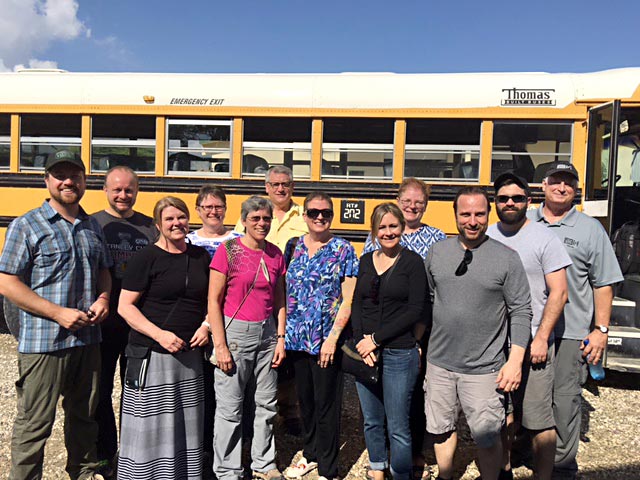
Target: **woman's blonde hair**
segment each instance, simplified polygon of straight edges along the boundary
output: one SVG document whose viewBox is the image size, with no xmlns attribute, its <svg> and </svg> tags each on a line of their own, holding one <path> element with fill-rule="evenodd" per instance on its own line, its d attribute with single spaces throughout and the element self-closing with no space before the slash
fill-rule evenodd
<svg viewBox="0 0 640 480">
<path fill-rule="evenodd" d="M 375 208 L 371 216 L 371 238 L 374 239 L 377 237 L 378 230 L 383 217 L 389 213 L 396 217 L 402 228 L 403 232 L 406 225 L 406 221 L 400 209 L 397 204 L 388 202 L 389 203 L 382 203 Z"/>
<path fill-rule="evenodd" d="M 165 208 L 169 207 L 173 207 L 179 210 L 184 213 L 189 220 L 190 216 L 189 210 L 185 202 L 179 198 L 171 196 L 167 196 L 160 199 L 155 205 L 153 211 L 153 216 L 155 224 L 157 225 L 161 224 L 162 218 L 162 212 Z"/>
</svg>

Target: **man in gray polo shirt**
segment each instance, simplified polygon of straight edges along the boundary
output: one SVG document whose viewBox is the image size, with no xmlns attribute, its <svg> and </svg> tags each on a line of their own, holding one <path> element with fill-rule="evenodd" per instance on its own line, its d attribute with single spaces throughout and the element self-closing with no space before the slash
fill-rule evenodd
<svg viewBox="0 0 640 480">
<path fill-rule="evenodd" d="M 457 442 L 455 429 L 460 406 L 464 412 L 473 438 L 479 448 L 478 465 L 484 480 L 497 480 L 502 458 L 500 433 L 505 419 L 505 394 L 519 388 L 524 354 L 530 338 L 531 307 L 528 282 L 521 260 L 515 251 L 486 236 L 490 205 L 486 191 L 478 187 L 464 187 L 458 191 L 453 204 L 459 236 L 432 245 L 425 262 L 429 283 L 432 308 L 432 326 L 427 357 L 427 371 L 425 380 L 427 429 L 434 437 L 434 449 L 441 479 L 453 478 L 453 460 Z M 512 344 L 508 360 L 505 353 L 508 334 Z"/>
<path fill-rule="evenodd" d="M 598 364 L 606 347 L 613 295 L 612 285 L 623 279 L 614 251 L 605 230 L 598 221 L 578 211 L 572 205 L 578 185 L 578 173 L 570 163 L 556 162 L 547 170 L 542 186 L 546 199 L 539 209 L 527 213 L 529 218 L 546 226 L 559 237 L 572 261 L 567 271 L 569 293 L 568 302 L 555 328 L 556 345 L 554 393 L 554 413 L 558 437 L 553 477 L 558 479 L 575 478 L 578 468 L 576 458 L 579 443 L 581 412 L 581 392 L 587 376 L 586 356 L 590 355 L 590 362 Z M 588 345 L 584 345 L 585 338 L 589 340 Z"/>
<path fill-rule="evenodd" d="M 529 186 L 525 179 L 508 172 L 499 176 L 494 183 L 496 209 L 500 222 L 489 227 L 488 235 L 518 252 L 525 268 L 530 287 L 533 316 L 531 325 L 532 341 L 525 357 L 522 385 L 511 397 L 514 403 L 516 424 L 520 424 L 531 434 L 535 464 L 536 478 L 543 480 L 551 479 L 556 447 L 556 434 L 553 413 L 553 378 L 554 339 L 553 330 L 567 300 L 566 267 L 571 264 L 571 260 L 557 237 L 543 225 L 531 221 L 525 216 L 531 200 Z M 507 421 L 511 441 L 513 429 L 509 417 Z M 508 462 L 505 470 L 510 471 L 510 466 Z M 513 478 L 510 473 L 502 476 Z"/>
</svg>

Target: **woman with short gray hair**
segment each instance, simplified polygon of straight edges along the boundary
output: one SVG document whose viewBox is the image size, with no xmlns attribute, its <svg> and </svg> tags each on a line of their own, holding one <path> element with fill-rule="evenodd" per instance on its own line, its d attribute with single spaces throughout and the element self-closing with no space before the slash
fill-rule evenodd
<svg viewBox="0 0 640 480">
<path fill-rule="evenodd" d="M 282 476 L 276 465 L 273 425 L 276 413 L 277 375 L 276 369 L 285 357 L 285 315 L 284 260 L 279 248 L 265 239 L 270 230 L 272 215 L 272 204 L 264 198 L 253 196 L 243 202 L 241 209 L 241 221 L 246 230 L 245 236 L 228 241 L 219 247 L 210 263 L 209 318 L 214 341 L 216 369 L 215 373 L 216 409 L 214 431 L 214 472 L 219 480 L 241 480 L 244 474 L 242 466 L 242 415 L 244 398 L 250 379 L 255 381 L 255 407 L 253 444 L 251 450 L 253 478 L 263 480 L 280 480 Z"/>
<path fill-rule="evenodd" d="M 269 200 L 259 196 L 254 195 L 250 197 L 242 203 L 241 208 L 241 220 L 244 222 L 249 214 L 260 210 L 264 210 L 268 212 L 269 216 L 273 216 L 273 206 Z"/>
</svg>

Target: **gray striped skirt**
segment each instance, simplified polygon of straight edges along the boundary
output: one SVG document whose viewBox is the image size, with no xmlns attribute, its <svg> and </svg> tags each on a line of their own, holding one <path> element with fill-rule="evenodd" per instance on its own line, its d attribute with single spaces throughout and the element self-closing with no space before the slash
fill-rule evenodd
<svg viewBox="0 0 640 480">
<path fill-rule="evenodd" d="M 174 355 L 151 352 L 147 373 L 146 386 L 140 391 L 124 386 L 121 425 L 121 439 L 117 473 L 118 480 L 162 479 L 202 479 L 202 454 L 204 411 L 204 398 L 202 364 L 203 353 L 199 348 Z"/>
</svg>

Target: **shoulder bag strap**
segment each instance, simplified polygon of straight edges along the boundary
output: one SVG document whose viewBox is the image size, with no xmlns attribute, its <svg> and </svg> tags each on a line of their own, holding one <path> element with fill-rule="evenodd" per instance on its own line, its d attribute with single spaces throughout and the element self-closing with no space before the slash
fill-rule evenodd
<svg viewBox="0 0 640 480">
<path fill-rule="evenodd" d="M 186 258 L 186 270 L 184 286 L 183 295 L 186 294 L 189 282 L 189 270 L 190 260 L 188 252 L 188 246 L 185 252 Z M 161 330 L 165 326 L 170 318 L 171 318 L 177 307 L 181 303 L 182 295 L 174 304 L 170 311 L 163 322 L 158 326 Z M 159 343 L 154 340 L 153 344 L 149 348 L 154 346 Z"/>
<path fill-rule="evenodd" d="M 270 281 L 269 273 L 264 260 L 264 249 L 259 263 L 252 283 L 244 296 L 244 297 L 233 314 L 225 325 L 225 332 L 247 299 L 254 287 L 257 281 L 258 276 L 261 269 L 262 269 L 266 279 Z"/>
<path fill-rule="evenodd" d="M 397 258 L 389 269 L 383 273 L 384 277 L 381 279 L 380 286 L 379 294 L 380 298 L 379 305 L 379 325 L 381 324 L 383 312 L 383 308 L 382 289 L 387 282 L 393 271 L 398 263 L 399 263 L 402 250 L 398 254 Z"/>
</svg>

